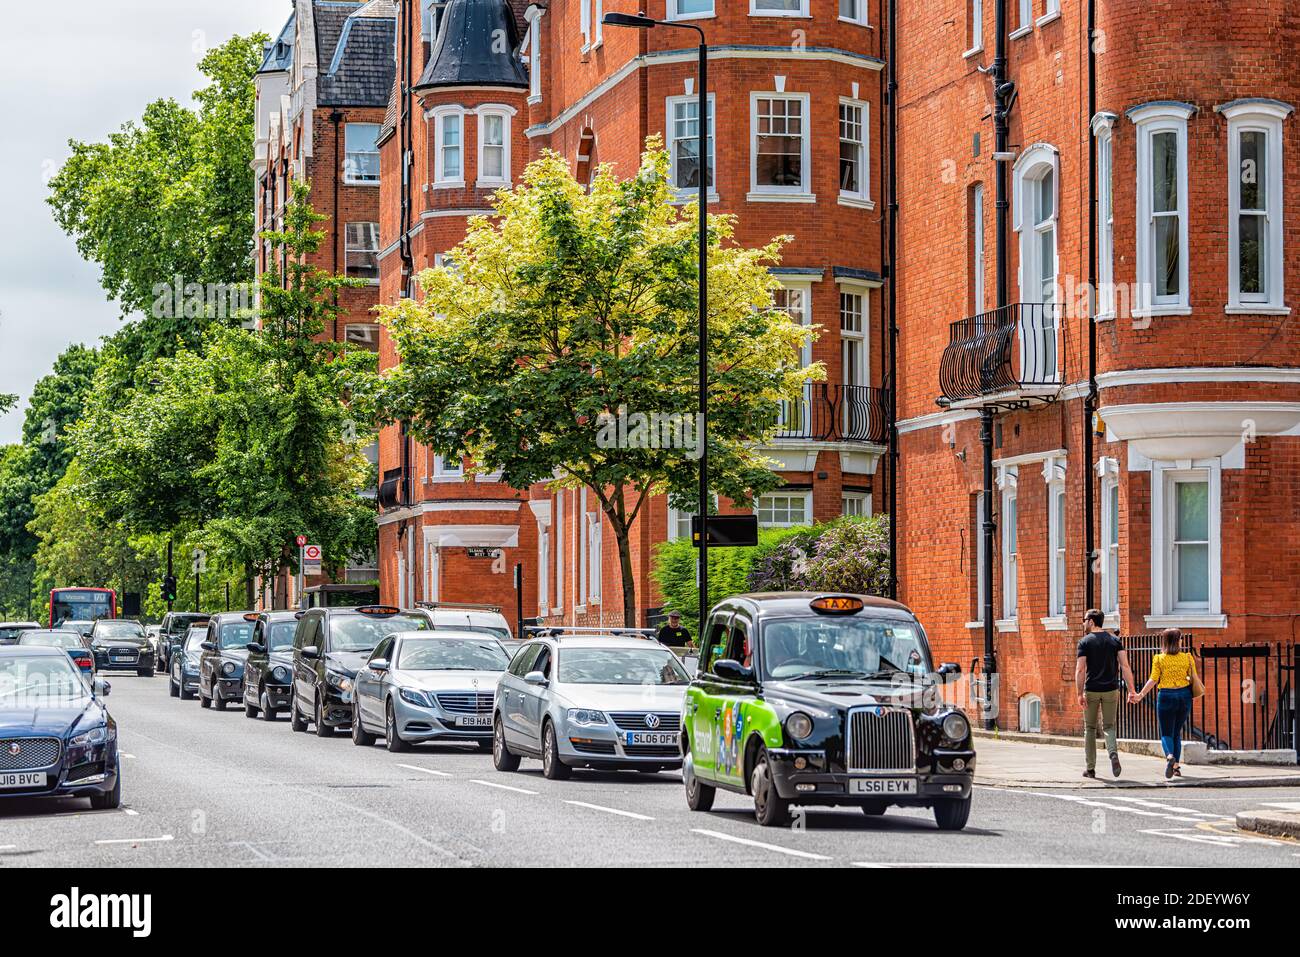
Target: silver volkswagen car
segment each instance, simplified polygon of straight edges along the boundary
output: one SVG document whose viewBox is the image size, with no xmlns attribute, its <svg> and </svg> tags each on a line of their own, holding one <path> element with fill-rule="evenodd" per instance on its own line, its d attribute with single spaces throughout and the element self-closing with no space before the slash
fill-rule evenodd
<svg viewBox="0 0 1300 957">
<path fill-rule="evenodd" d="M 415 743 L 431 741 L 476 742 L 482 752 L 491 749 L 491 715 L 495 688 L 510 659 L 496 639 L 481 633 L 448 630 L 398 632 L 382 639 L 353 680 L 352 741 L 361 747 L 373 744 L 377 736 L 383 736 L 390 751 L 405 752 Z"/>
<path fill-rule="evenodd" d="M 498 685 L 493 712 L 493 756 L 497 770 L 516 771 L 522 755 L 541 759 L 546 778 L 563 780 L 573 768 L 630 769 L 653 772 L 682 766 L 678 737 L 681 709 L 689 676 L 673 652 L 650 637 L 604 634 L 570 633 L 541 636 L 519 649 Z"/>
</svg>

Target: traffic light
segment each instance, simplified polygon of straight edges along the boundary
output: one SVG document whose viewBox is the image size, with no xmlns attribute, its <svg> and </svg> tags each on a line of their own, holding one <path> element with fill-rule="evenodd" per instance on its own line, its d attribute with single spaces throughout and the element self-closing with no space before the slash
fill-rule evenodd
<svg viewBox="0 0 1300 957">
<path fill-rule="evenodd" d="M 173 575 L 169 575 L 164 577 L 162 584 L 162 597 L 164 601 L 170 602 L 175 601 L 177 594 L 177 578 Z"/>
</svg>

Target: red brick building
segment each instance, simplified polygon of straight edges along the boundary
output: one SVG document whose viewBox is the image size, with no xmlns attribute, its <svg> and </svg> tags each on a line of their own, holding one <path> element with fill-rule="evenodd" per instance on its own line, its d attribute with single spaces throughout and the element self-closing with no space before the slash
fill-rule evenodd
<svg viewBox="0 0 1300 957">
<path fill-rule="evenodd" d="M 282 227 L 285 205 L 295 181 L 310 184 L 313 208 L 328 218 L 320 225 L 327 237 L 311 260 L 321 269 L 370 281 L 368 286 L 341 290 L 339 318 L 326 336 L 377 351 L 380 327 L 373 311 L 379 294 L 379 155 L 376 143 L 394 80 L 394 45 L 396 5 L 394 1 L 295 0 L 290 18 L 268 49 L 256 78 L 257 123 L 253 167 L 256 177 L 256 233 Z M 378 577 L 374 556 L 353 556 L 344 574 L 348 581 L 369 581 Z M 274 265 L 272 244 L 258 238 L 255 255 L 258 280 Z M 280 607 L 297 602 L 291 581 L 284 579 L 266 599 Z"/>
<path fill-rule="evenodd" d="M 1300 96 L 1300 9 L 1285 0 L 1174 0 L 1157 8 L 1129 1 L 1006 0 L 1005 77 L 998 77 L 996 0 L 923 0 L 899 6 L 897 55 L 899 203 L 898 264 L 901 596 L 924 620 L 942 659 L 970 662 L 985 655 L 985 595 L 980 569 L 992 562 L 992 639 L 1001 680 L 998 723 L 1003 728 L 1069 732 L 1082 726 L 1072 678 L 1079 621 L 1089 604 L 1103 608 L 1119 633 L 1136 636 L 1173 625 L 1206 643 L 1293 641 L 1300 602 L 1300 345 L 1288 314 L 1300 295 L 1300 196 L 1282 174 L 1300 164 L 1300 137 L 1292 111 Z M 1006 175 L 1005 289 L 998 295 L 998 168 Z M 996 534 L 988 558 L 981 546 L 984 496 L 991 504 Z M 1001 156 L 994 127 L 1003 108 L 1010 124 Z M 985 409 L 990 437 L 991 483 L 983 476 Z"/>
<path fill-rule="evenodd" d="M 398 83 L 381 138 L 381 301 L 418 294 L 413 277 L 434 264 L 462 238 L 467 216 L 489 210 L 492 191 L 515 180 L 527 162 L 549 148 L 568 158 L 579 177 L 608 162 L 622 176 L 636 170 L 645 137 L 662 133 L 673 155 L 675 181 L 686 196 L 698 182 L 695 35 L 681 30 L 630 31 L 602 27 L 604 12 L 635 12 L 690 21 L 704 30 L 712 49 L 710 64 L 712 211 L 737 214 L 739 241 L 756 245 L 784 232 L 795 235 L 780 268 L 780 305 L 800 321 L 822 329 L 804 360 L 825 362 L 829 379 L 784 413 L 780 436 L 767 451 L 780 463 L 783 488 L 758 503 L 761 522 L 792 525 L 870 510 L 881 501 L 884 418 L 881 313 L 880 107 L 882 80 L 880 3 L 858 0 L 558 0 L 545 4 L 500 0 L 404 1 L 398 4 Z M 557 621 L 622 623 L 621 583 L 613 540 L 589 493 L 509 489 L 484 476 L 466 482 L 462 463 L 445 463 L 393 428 L 381 436 L 380 578 L 385 601 L 476 600 L 516 607 L 512 568 L 523 566 L 523 615 Z M 639 522 L 632 545 L 641 624 L 661 602 L 648 578 L 653 544 L 681 533 L 689 520 L 657 500 Z M 384 340 L 380 363 L 398 361 Z"/>
</svg>

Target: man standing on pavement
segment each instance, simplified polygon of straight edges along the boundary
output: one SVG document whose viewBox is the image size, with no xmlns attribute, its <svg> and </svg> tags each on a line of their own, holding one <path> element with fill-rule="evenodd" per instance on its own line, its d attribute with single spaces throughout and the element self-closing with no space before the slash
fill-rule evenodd
<svg viewBox="0 0 1300 957">
<path fill-rule="evenodd" d="M 692 647 L 692 640 L 689 631 L 681 625 L 681 616 L 679 612 L 673 611 L 668 614 L 668 621 L 659 631 L 657 635 L 658 641 L 672 647 L 683 647 L 688 649 Z"/>
<path fill-rule="evenodd" d="M 1134 679 L 1126 654 L 1119 639 L 1104 628 L 1104 615 L 1099 609 L 1089 609 L 1082 620 L 1087 632 L 1078 645 L 1075 679 L 1080 706 L 1085 710 L 1085 748 L 1086 770 L 1082 776 L 1095 779 L 1097 725 L 1099 713 L 1113 775 L 1117 778 L 1121 773 L 1116 734 L 1116 721 L 1119 698 L 1119 678 L 1121 673 L 1128 689 L 1134 688 Z"/>
</svg>

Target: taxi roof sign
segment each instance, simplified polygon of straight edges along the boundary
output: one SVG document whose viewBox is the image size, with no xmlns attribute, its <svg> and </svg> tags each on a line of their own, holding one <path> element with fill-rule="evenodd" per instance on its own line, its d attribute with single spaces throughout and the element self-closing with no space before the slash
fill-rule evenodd
<svg viewBox="0 0 1300 957">
<path fill-rule="evenodd" d="M 865 606 L 863 600 L 859 597 L 840 595 L 818 596 L 810 602 L 810 607 L 819 613 L 838 614 L 847 614 L 861 611 Z"/>
<path fill-rule="evenodd" d="M 248 612 L 243 615 L 243 620 L 251 622 L 256 622 L 260 618 L 261 614 L 260 612 Z"/>
<path fill-rule="evenodd" d="M 370 616 L 389 616 L 399 614 L 401 609 L 395 606 L 379 605 L 367 605 L 360 606 L 355 609 L 359 614 Z"/>
</svg>

